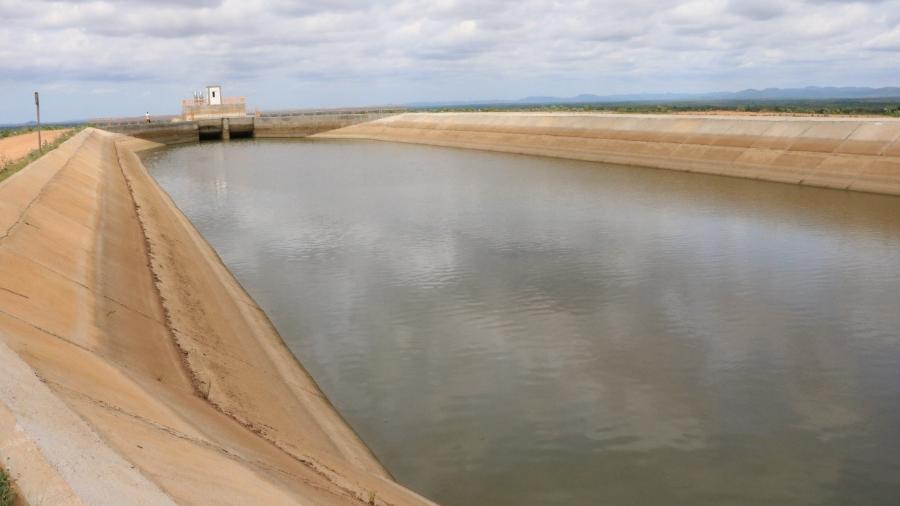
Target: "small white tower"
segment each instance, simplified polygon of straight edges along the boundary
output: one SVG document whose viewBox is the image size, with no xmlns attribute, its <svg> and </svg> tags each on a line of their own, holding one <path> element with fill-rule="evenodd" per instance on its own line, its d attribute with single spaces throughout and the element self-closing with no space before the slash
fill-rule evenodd
<svg viewBox="0 0 900 506">
<path fill-rule="evenodd" d="M 207 87 L 207 105 L 221 105 L 222 101 L 221 86 L 217 85 L 211 85 Z"/>
</svg>

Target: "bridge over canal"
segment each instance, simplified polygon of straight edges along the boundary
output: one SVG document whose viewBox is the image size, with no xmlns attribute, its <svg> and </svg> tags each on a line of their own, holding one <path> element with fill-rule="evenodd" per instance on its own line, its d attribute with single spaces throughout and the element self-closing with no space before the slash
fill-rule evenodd
<svg viewBox="0 0 900 506">
<path fill-rule="evenodd" d="M 343 109 L 298 110 L 269 112 L 251 116 L 215 118 L 204 118 L 192 120 L 182 120 L 169 117 L 148 122 L 142 119 L 104 119 L 91 122 L 92 126 L 106 130 L 165 144 L 196 142 L 202 140 L 228 139 L 246 137 L 269 138 L 290 138 L 303 137 L 330 130 L 370 121 L 405 112 L 405 108 L 349 108 Z"/>
</svg>

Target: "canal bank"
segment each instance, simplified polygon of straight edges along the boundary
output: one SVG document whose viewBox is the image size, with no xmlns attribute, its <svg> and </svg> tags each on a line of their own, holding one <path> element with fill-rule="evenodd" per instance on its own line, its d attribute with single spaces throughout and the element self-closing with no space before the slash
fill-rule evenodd
<svg viewBox="0 0 900 506">
<path fill-rule="evenodd" d="M 136 152 L 157 146 L 148 142 L 90 128 L 0 185 L 0 362 L 8 374 L 0 384 L 0 465 L 9 470 L 27 498 L 60 497 L 91 503 L 119 504 L 123 496 L 147 503 L 188 502 L 234 504 L 307 502 L 328 504 L 367 503 L 416 504 L 425 500 L 394 483 L 285 347 L 265 315 L 237 283 L 206 242 L 143 169 Z M 789 181 L 785 174 L 806 175 L 793 182 L 891 193 L 896 181 L 896 121 L 777 118 L 725 118 L 733 124 L 705 124 L 713 118 L 666 116 L 407 114 L 330 132 L 328 136 L 387 140 L 597 160 L 619 153 L 618 162 L 715 173 L 710 158 L 724 146 L 735 160 L 720 167 L 755 168 L 760 172 L 735 175 Z M 641 131 L 652 140 L 613 139 L 637 135 Z M 121 488 L 103 487 L 112 475 Z M 692 152 L 703 170 L 690 168 Z M 656 150 L 672 157 L 639 154 Z M 596 125 L 606 121 L 615 126 L 605 130 Z M 771 165 L 748 163 L 753 156 Z M 777 131 L 794 131 L 793 136 L 776 136 Z M 822 180 L 830 166 L 834 180 Z"/>
<path fill-rule="evenodd" d="M 877 451 L 900 438 L 898 381 L 900 315 L 895 307 L 900 259 L 900 199 L 890 196 L 543 157 L 389 142 L 313 139 L 296 141 L 255 140 L 187 145 L 146 154 L 143 163 L 267 315 L 334 405 L 398 481 L 445 505 L 600 504 L 690 504 L 793 505 L 885 504 L 897 496 L 899 455 Z"/>
<path fill-rule="evenodd" d="M 900 119 L 885 118 L 756 116 L 658 115 L 580 113 L 406 113 L 318 134 L 319 137 L 368 139 L 478 149 L 721 175 L 830 188 L 900 195 Z"/>
<path fill-rule="evenodd" d="M 147 173 L 135 153 L 157 145 L 90 127 L 0 185 L 0 361 L 6 374 L 0 380 L 0 464 L 14 478 L 26 502 L 78 500 L 86 504 L 164 504 L 177 503 L 264 504 L 312 503 L 323 504 L 419 504 L 428 502 L 397 484 L 340 416 L 285 346 L 265 315 L 228 272 L 214 252 Z"/>
</svg>

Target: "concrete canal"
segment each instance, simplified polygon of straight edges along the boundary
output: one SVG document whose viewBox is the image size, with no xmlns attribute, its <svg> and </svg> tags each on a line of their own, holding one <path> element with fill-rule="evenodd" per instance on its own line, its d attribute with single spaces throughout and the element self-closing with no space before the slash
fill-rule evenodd
<svg viewBox="0 0 900 506">
<path fill-rule="evenodd" d="M 890 450 L 900 438 L 900 198 L 694 174 L 446 148 L 361 141 L 238 141 L 180 146 L 146 155 L 145 165 L 276 325 L 282 337 L 343 415 L 400 483 L 442 504 L 886 504 L 900 494 L 900 453 Z"/>
</svg>

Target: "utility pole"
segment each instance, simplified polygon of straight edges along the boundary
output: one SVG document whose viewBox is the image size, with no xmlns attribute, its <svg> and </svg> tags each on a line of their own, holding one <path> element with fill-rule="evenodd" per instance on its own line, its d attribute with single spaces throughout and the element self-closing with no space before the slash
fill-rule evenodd
<svg viewBox="0 0 900 506">
<path fill-rule="evenodd" d="M 36 90 L 34 93 L 34 98 L 36 107 L 38 138 L 39 149 L 42 154 L 41 130 L 40 115 L 40 109 L 39 94 Z"/>
</svg>

